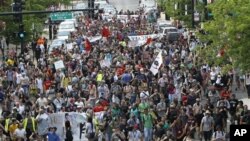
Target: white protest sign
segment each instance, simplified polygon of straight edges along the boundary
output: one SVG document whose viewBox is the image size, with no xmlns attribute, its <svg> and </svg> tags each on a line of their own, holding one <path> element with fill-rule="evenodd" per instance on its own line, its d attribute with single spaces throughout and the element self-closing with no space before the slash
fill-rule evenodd
<svg viewBox="0 0 250 141">
<path fill-rule="evenodd" d="M 147 40 L 131 40 L 133 41 L 128 41 L 128 47 L 133 47 L 131 48 L 141 46 L 145 44 L 146 44 Z"/>
<path fill-rule="evenodd" d="M 55 68 L 56 70 L 65 68 L 64 64 L 62 60 L 60 60 L 55 62 L 54 61 Z"/>
<path fill-rule="evenodd" d="M 103 37 L 101 36 L 95 36 L 91 38 L 89 38 L 90 43 L 91 42 L 92 43 L 97 41 L 101 39 Z"/>
<path fill-rule="evenodd" d="M 117 19 L 120 20 L 127 22 L 128 18 L 128 15 L 117 15 Z"/>
<path fill-rule="evenodd" d="M 68 43 L 67 45 L 66 43 L 67 49 L 68 50 L 72 50 L 73 48 L 73 43 Z"/>
<path fill-rule="evenodd" d="M 111 64 L 110 60 L 105 59 L 100 62 L 101 68 L 108 67 L 109 68 Z"/>
<path fill-rule="evenodd" d="M 152 34 L 148 35 L 144 35 L 132 36 L 128 36 L 128 37 L 130 41 L 137 40 L 148 40 L 146 39 L 150 38 L 154 39 L 159 37 L 159 35 L 155 34 Z"/>
<path fill-rule="evenodd" d="M 154 75 L 156 75 L 158 73 L 159 69 L 161 66 L 163 62 L 162 51 L 160 51 L 152 64 L 150 70 L 153 74 Z"/>
</svg>

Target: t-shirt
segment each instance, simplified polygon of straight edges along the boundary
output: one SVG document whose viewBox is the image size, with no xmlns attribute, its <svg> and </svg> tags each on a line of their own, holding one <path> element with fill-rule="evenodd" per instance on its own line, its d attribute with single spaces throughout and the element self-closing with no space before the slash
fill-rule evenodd
<svg viewBox="0 0 250 141">
<path fill-rule="evenodd" d="M 17 137 L 25 138 L 26 134 L 26 132 L 24 128 L 21 129 L 17 128 L 14 133 Z"/>
<path fill-rule="evenodd" d="M 50 132 L 48 134 L 48 141 L 60 141 L 60 139 L 58 135 L 54 133 Z"/>
<path fill-rule="evenodd" d="M 210 131 L 212 127 L 212 125 L 214 122 L 213 117 L 209 116 L 210 117 L 204 116 L 202 119 L 201 124 L 203 124 L 203 128 L 202 131 Z"/>
<path fill-rule="evenodd" d="M 152 128 L 153 126 L 153 118 L 151 114 L 143 114 L 142 120 L 145 128 Z"/>
<path fill-rule="evenodd" d="M 135 131 L 131 131 L 128 133 L 129 139 L 129 141 L 137 141 L 141 139 L 142 135 L 140 131 L 138 130 L 133 130 Z"/>
</svg>

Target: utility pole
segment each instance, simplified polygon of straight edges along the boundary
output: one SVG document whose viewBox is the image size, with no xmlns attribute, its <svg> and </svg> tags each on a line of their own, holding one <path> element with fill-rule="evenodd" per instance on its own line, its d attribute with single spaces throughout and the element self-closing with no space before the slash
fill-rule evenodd
<svg viewBox="0 0 250 141">
<path fill-rule="evenodd" d="M 206 22 L 208 19 L 208 13 L 207 4 L 207 0 L 203 0 L 204 4 L 204 18 Z"/>
<path fill-rule="evenodd" d="M 21 46 L 21 54 L 23 54 L 24 44 L 25 31 L 24 28 L 23 19 L 22 10 L 26 9 L 25 8 L 25 1 L 23 0 L 14 0 L 13 8 L 13 12 L 15 12 L 15 14 L 13 16 L 14 20 L 13 18 L 14 22 L 15 22 L 19 24 L 19 27 L 18 36 L 20 40 Z"/>
<path fill-rule="evenodd" d="M 94 5 L 95 1 L 96 0 L 88 0 L 88 8 L 93 9 L 95 8 L 95 3 Z M 92 11 L 89 11 L 89 18 L 94 18 L 94 10 L 90 10 Z"/>
</svg>

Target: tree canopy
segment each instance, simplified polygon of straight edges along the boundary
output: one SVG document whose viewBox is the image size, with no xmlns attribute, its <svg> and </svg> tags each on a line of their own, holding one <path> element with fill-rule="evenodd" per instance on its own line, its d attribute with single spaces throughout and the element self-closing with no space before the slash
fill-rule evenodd
<svg viewBox="0 0 250 141">
<path fill-rule="evenodd" d="M 24 28 L 26 33 L 25 37 L 25 41 L 31 41 L 32 39 L 33 33 L 36 32 L 39 34 L 41 34 L 43 27 L 44 22 L 47 18 L 48 14 L 37 14 L 31 15 L 33 14 L 29 14 L 27 15 L 23 15 L 23 20 Z M 49 6 L 53 5 L 57 5 L 61 4 L 68 5 L 70 4 L 70 0 L 43 0 L 42 2 L 37 0 L 25 0 L 25 9 L 22 11 L 39 11 L 46 10 Z M 10 42 L 16 44 L 20 43 L 19 42 L 19 39 L 14 36 L 13 33 L 18 31 L 19 23 L 15 23 L 13 20 L 13 16 L 11 15 L 7 15 L 9 16 L 0 16 L 0 21 L 6 22 L 5 23 L 6 27 L 5 30 L 0 30 L 0 35 L 2 35 L 6 37 L 8 36 L 10 38 Z M 11 12 L 12 10 L 11 4 L 14 2 L 11 0 L 6 0 L 4 4 L 0 5 L 0 12 Z M 32 27 L 33 25 L 34 27 L 34 28 Z"/>
<path fill-rule="evenodd" d="M 192 19 L 192 11 L 193 13 L 192 6 L 192 1 L 190 0 L 158 0 L 158 4 L 161 10 L 164 10 L 166 14 L 167 18 L 171 18 L 170 17 L 177 20 L 184 21 L 184 22 L 187 27 L 191 27 Z M 204 16 L 203 10 L 204 12 L 204 5 L 203 1 L 197 1 L 197 2 L 195 5 L 194 11 L 200 13 L 201 17 L 201 21 L 204 19 L 203 14 Z M 187 13 L 187 14 L 185 13 L 186 11 Z"/>
<path fill-rule="evenodd" d="M 214 64 L 222 66 L 226 69 L 237 68 L 245 72 L 250 72 L 250 58 L 249 56 L 250 52 L 249 48 L 250 44 L 250 16 L 249 18 L 250 12 L 250 0 L 218 0 L 208 6 L 208 7 L 212 12 L 213 16 L 213 20 L 205 22 L 204 29 L 208 34 L 199 36 L 203 42 L 209 40 L 213 42 L 205 48 L 201 52 L 200 50 L 200 55 L 207 61 Z M 223 51 L 223 55 L 219 57 L 216 57 L 219 52 Z"/>
</svg>

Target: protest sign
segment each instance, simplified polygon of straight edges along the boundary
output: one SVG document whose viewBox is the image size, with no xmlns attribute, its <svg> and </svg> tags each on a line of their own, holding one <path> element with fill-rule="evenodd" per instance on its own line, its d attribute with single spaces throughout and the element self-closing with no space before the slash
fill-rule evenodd
<svg viewBox="0 0 250 141">
<path fill-rule="evenodd" d="M 154 75 L 156 75 L 158 73 L 159 69 L 161 66 L 163 62 L 162 52 L 160 51 L 155 59 L 155 60 L 152 64 L 150 70 L 153 74 Z"/>
<path fill-rule="evenodd" d="M 67 45 L 66 43 L 67 50 L 72 50 L 73 48 L 73 43 L 68 43 Z"/>
<path fill-rule="evenodd" d="M 108 60 L 105 59 L 101 61 L 100 64 L 102 68 L 107 67 L 109 68 L 111 64 L 112 63 Z"/>
<path fill-rule="evenodd" d="M 103 37 L 101 36 L 96 36 L 89 38 L 89 41 L 92 43 L 97 41 L 101 39 Z"/>
<path fill-rule="evenodd" d="M 128 47 L 133 47 L 131 48 L 135 47 L 138 47 L 146 44 L 147 40 L 131 40 L 133 41 L 128 41 Z"/>
<path fill-rule="evenodd" d="M 64 64 L 65 63 L 61 60 L 54 62 L 55 68 L 56 70 L 65 68 Z"/>
</svg>

